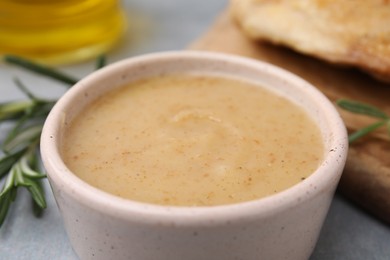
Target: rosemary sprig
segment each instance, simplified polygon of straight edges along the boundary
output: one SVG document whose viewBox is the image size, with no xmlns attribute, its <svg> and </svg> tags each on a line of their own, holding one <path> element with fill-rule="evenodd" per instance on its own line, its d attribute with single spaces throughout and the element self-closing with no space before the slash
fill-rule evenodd
<svg viewBox="0 0 390 260">
<path fill-rule="evenodd" d="M 46 201 L 42 181 L 46 176 L 40 167 L 39 146 L 40 137 L 44 121 L 57 100 L 48 100 L 37 97 L 16 77 L 13 83 L 26 95 L 27 100 L 0 103 L 0 125 L 7 122 L 12 124 L 12 128 L 7 132 L 5 138 L 0 145 L 1 150 L 0 155 L 0 179 L 6 178 L 0 190 L 0 228 L 4 222 L 11 205 L 15 200 L 18 188 L 23 187 L 27 189 L 31 195 L 33 203 L 33 214 L 39 216 L 46 207 Z M 69 85 L 75 84 L 78 80 L 70 76 L 46 66 L 40 65 L 25 59 L 19 57 L 8 55 L 4 55 L 4 62 L 10 63 Z M 102 68 L 105 64 L 105 59 L 102 55 L 97 61 L 96 68 Z"/>
<path fill-rule="evenodd" d="M 381 127 L 385 126 L 387 127 L 387 131 L 390 137 L 390 116 L 376 107 L 371 105 L 355 101 L 348 100 L 344 99 L 341 99 L 336 102 L 338 106 L 348 111 L 358 114 L 367 115 L 378 119 L 378 121 L 374 123 L 360 129 L 354 132 L 349 135 L 349 142 L 351 143 Z"/>
<path fill-rule="evenodd" d="M 39 142 L 43 124 L 47 116 L 57 100 L 48 100 L 37 97 L 16 77 L 13 82 L 26 96 L 28 100 L 0 103 L 0 124 L 7 122 L 12 123 L 13 127 L 8 131 L 5 138 L 1 144 L 0 166 L 0 179 L 6 178 L 4 183 L 0 190 L 0 228 L 5 220 L 10 207 L 15 200 L 18 188 L 23 187 L 27 188 L 31 195 L 33 203 L 33 211 L 38 217 L 46 207 L 46 201 L 42 181 L 46 176 L 40 167 L 39 152 Z M 18 57 L 5 54 L 4 59 L 5 63 L 10 63 L 69 85 L 75 84 L 78 80 L 70 76 L 46 66 L 40 65 L 25 59 Z M 105 57 L 102 56 L 97 59 L 96 68 L 99 69 L 106 65 Z"/>
<path fill-rule="evenodd" d="M 40 172 L 39 166 L 38 153 L 36 152 L 38 144 L 38 139 L 30 144 L 28 148 L 17 153 L 14 153 L 4 157 L 2 161 L 9 160 L 7 167 L 3 167 L 3 174 L 8 172 L 7 178 L 0 192 L 0 226 L 4 222 L 11 204 L 15 199 L 17 194 L 17 190 L 19 187 L 23 187 L 27 188 L 31 195 L 33 200 L 35 214 L 39 215 L 44 208 L 46 208 L 46 202 L 43 187 L 40 180 L 46 177 L 46 175 Z"/>
<path fill-rule="evenodd" d="M 3 155 L 0 159 L 0 177 L 6 179 L 0 191 L 0 228 L 6 217 L 12 202 L 15 200 L 18 188 L 23 187 L 27 188 L 31 195 L 33 202 L 34 213 L 39 214 L 46 206 L 46 202 L 43 187 L 41 180 L 47 176 L 40 170 L 38 146 L 42 128 L 44 121 L 55 102 L 55 101 L 41 99 L 32 94 L 18 79 L 14 79 L 16 86 L 27 96 L 28 100 L 11 102 L 0 104 L 0 123 L 8 122 L 12 123 L 12 127 L 1 144 L 1 148 Z"/>
</svg>

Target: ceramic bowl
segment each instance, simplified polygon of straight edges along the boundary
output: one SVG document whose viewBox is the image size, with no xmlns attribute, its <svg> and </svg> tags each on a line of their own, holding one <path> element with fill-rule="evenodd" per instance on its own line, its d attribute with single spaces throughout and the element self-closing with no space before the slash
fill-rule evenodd
<svg viewBox="0 0 390 260">
<path fill-rule="evenodd" d="M 43 160 L 53 192 L 62 216 L 72 247 L 81 259 L 133 259 L 137 260 L 156 259 L 161 260 L 254 259 L 308 259 L 314 248 L 344 166 L 348 147 L 346 129 L 339 115 L 331 102 L 313 86 L 295 75 L 272 65 L 246 58 L 209 52 L 178 51 L 151 54 L 130 58 L 108 66 L 82 79 L 61 98 L 52 110 L 44 126 L 41 142 L 41 151 Z M 221 206 L 199 207 L 180 207 L 155 205 L 123 199 L 97 189 L 84 182 L 72 173 L 63 162 L 60 151 L 63 131 L 68 123 L 93 100 L 111 90 L 138 79 L 164 73 L 188 73 L 192 73 L 228 75 L 251 80 L 259 83 L 268 88 L 272 88 L 299 104 L 312 116 L 316 123 L 320 127 L 325 148 L 323 162 L 309 177 L 288 189 L 277 194 L 253 201 Z"/>
</svg>

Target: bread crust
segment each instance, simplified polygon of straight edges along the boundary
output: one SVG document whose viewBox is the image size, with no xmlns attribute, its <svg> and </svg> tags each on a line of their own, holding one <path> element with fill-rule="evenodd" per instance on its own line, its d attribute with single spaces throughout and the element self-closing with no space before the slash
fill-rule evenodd
<svg viewBox="0 0 390 260">
<path fill-rule="evenodd" d="M 275 44 L 287 46 L 299 52 L 325 60 L 332 63 L 357 67 L 379 79 L 390 82 L 390 0 L 384 0 L 300 0 L 231 0 L 231 14 L 241 27 L 246 35 L 252 39 L 269 41 Z"/>
</svg>

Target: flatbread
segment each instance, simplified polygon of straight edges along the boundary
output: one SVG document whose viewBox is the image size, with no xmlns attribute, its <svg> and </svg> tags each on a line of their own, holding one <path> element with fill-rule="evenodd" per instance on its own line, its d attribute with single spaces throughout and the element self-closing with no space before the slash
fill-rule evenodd
<svg viewBox="0 0 390 260">
<path fill-rule="evenodd" d="M 336 64 L 349 65 L 362 69 L 375 77 L 390 83 L 390 0 L 384 0 L 279 0 L 231 0 L 231 9 L 232 15 L 242 28 L 245 34 L 253 39 L 269 41 L 273 43 L 289 47 L 299 52 L 313 56 Z"/>
</svg>

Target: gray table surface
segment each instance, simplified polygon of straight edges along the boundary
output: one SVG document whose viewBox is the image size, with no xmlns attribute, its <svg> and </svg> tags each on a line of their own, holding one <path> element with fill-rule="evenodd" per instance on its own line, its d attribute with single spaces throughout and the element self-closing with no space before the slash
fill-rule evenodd
<svg viewBox="0 0 390 260">
<path fill-rule="evenodd" d="M 130 29 L 122 45 L 108 55 L 108 60 L 111 62 L 136 55 L 158 51 L 183 49 L 207 30 L 217 16 L 228 4 L 227 0 L 210 0 L 206 1 L 188 0 L 167 0 L 163 1 L 147 0 L 129 0 L 123 2 L 130 21 Z M 0 232 L 0 259 L 77 259 L 67 239 L 59 212 L 57 208 L 48 183 L 45 183 L 48 203 L 48 207 L 42 218 L 38 219 L 32 217 L 29 196 L 25 190 L 19 190 L 17 201 L 12 208 L 9 216 Z M 354 205 L 340 195 L 336 194 L 317 245 L 311 259 L 315 260 L 332 259 L 354 260 L 381 259 L 390 259 L 390 228 Z M 10 66 L 0 64 L 0 102 L 24 97 L 15 88 L 11 80 L 15 75 L 19 77 L 38 94 L 44 97 L 58 97 L 65 91 L 62 85 Z M 94 66 L 93 61 L 59 68 L 68 73 L 79 77 L 83 77 L 92 71 Z M 0 126 L 0 139 L 4 134 L 4 130 Z"/>
</svg>

